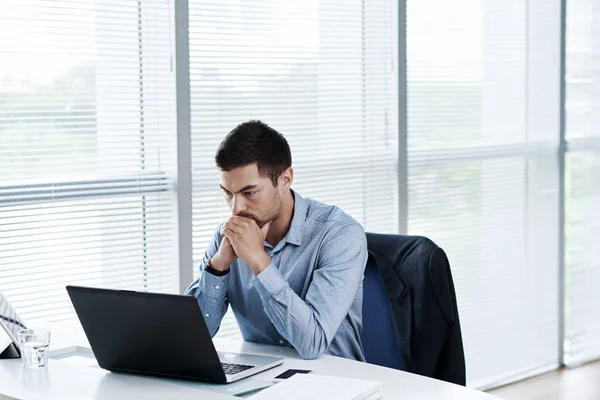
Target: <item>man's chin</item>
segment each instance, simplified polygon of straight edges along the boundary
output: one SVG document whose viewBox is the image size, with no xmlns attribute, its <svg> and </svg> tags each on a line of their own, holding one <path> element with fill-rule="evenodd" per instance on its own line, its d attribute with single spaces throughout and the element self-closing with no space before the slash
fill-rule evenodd
<svg viewBox="0 0 600 400">
<path fill-rule="evenodd" d="M 265 225 L 270 221 L 261 221 L 255 220 L 255 221 L 259 227 L 260 228 L 262 229 L 264 225 Z"/>
</svg>

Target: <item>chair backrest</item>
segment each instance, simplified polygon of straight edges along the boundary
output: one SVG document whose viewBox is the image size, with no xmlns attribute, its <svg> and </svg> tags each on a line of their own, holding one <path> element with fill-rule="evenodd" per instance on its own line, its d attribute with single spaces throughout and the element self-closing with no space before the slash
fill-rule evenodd
<svg viewBox="0 0 600 400">
<path fill-rule="evenodd" d="M 448 260 L 445 252 L 427 237 L 367 233 L 367 243 L 371 259 L 366 269 L 363 287 L 363 343 L 367 362 L 398 368 L 401 361 L 403 370 L 465 386 L 466 374 L 463 344 L 455 292 Z"/>
<path fill-rule="evenodd" d="M 382 277 L 373 258 L 369 256 L 364 275 L 363 288 L 363 305 L 362 309 L 363 317 L 363 322 L 361 339 L 366 360 L 369 363 L 396 369 L 404 370 L 404 364 L 399 347 L 393 322 L 388 298 Z"/>
</svg>

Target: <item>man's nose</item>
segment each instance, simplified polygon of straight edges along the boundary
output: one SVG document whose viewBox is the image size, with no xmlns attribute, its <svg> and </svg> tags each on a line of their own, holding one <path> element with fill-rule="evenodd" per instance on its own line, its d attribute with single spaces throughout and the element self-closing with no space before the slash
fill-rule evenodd
<svg viewBox="0 0 600 400">
<path fill-rule="evenodd" d="M 245 211 L 246 206 L 245 203 L 245 199 L 240 195 L 234 195 L 232 202 L 232 205 L 231 210 L 233 215 L 238 215 L 240 212 Z"/>
</svg>

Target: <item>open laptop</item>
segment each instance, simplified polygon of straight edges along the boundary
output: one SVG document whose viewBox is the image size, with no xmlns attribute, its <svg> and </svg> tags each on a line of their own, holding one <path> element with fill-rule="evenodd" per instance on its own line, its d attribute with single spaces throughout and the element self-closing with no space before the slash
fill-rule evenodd
<svg viewBox="0 0 600 400">
<path fill-rule="evenodd" d="M 68 285 L 66 288 L 100 367 L 115 372 L 125 372 L 219 383 L 233 382 L 281 364 L 284 359 L 257 355 L 230 353 L 217 353 L 196 299 L 190 296 L 92 288 Z"/>
</svg>

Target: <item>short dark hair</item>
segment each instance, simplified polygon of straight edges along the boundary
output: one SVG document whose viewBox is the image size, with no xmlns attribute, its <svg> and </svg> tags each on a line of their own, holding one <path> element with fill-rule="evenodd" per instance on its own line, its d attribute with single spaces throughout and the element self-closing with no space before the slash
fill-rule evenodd
<svg viewBox="0 0 600 400">
<path fill-rule="evenodd" d="M 229 171 L 236 168 L 256 163 L 260 174 L 268 176 L 276 187 L 278 179 L 282 172 L 291 167 L 292 161 L 290 148 L 284 136 L 263 122 L 256 120 L 250 120 L 239 125 L 226 136 L 218 147 L 215 158 L 217 167 L 223 171 Z"/>
</svg>

